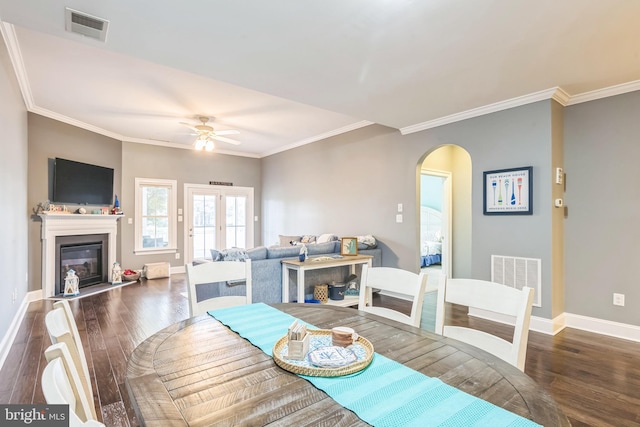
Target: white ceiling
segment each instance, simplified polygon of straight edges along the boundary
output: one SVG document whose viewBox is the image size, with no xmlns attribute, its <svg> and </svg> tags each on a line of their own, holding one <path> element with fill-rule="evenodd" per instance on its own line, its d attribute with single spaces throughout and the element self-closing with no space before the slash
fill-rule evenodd
<svg viewBox="0 0 640 427">
<path fill-rule="evenodd" d="M 403 134 L 551 97 L 566 105 L 640 89 L 640 0 L 601 0 L 213 0 L 120 0 L 98 1 L 74 0 L 0 0 L 0 25 L 29 111 L 123 140 L 189 148 L 195 137 L 180 122 L 196 123 L 199 115 L 214 117 L 215 130 L 238 129 L 239 147 L 217 142 L 218 152 L 260 157 L 374 123 L 399 129 Z M 64 31 L 66 6 L 110 21 L 106 44 Z"/>
</svg>

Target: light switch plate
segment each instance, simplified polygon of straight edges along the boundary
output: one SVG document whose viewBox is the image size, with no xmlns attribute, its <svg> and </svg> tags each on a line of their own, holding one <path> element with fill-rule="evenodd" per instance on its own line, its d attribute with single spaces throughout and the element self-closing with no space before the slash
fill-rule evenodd
<svg viewBox="0 0 640 427">
<path fill-rule="evenodd" d="M 403 212 L 403 205 L 402 203 L 398 203 L 397 208 L 397 212 L 399 213 Z"/>
</svg>

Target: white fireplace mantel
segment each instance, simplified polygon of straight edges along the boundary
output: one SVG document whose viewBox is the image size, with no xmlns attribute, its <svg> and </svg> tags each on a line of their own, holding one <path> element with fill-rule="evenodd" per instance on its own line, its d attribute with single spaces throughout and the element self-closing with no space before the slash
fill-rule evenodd
<svg viewBox="0 0 640 427">
<path fill-rule="evenodd" d="M 109 278 L 111 267 L 116 260 L 117 221 L 124 216 L 120 215 L 92 215 L 70 214 L 40 214 L 42 221 L 41 237 L 42 243 L 42 289 L 44 298 L 55 296 L 55 278 L 56 236 L 64 236 L 98 234 L 108 234 L 108 254 Z"/>
</svg>

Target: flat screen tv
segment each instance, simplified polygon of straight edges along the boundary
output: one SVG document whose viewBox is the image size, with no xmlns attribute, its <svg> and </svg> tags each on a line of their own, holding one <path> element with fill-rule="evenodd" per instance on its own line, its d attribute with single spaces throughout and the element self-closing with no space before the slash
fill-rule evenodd
<svg viewBox="0 0 640 427">
<path fill-rule="evenodd" d="M 91 205 L 111 205 L 113 198 L 113 191 L 114 169 L 95 165 L 78 162 L 59 158 L 55 158 L 54 166 L 53 203 L 61 203 Z"/>
</svg>

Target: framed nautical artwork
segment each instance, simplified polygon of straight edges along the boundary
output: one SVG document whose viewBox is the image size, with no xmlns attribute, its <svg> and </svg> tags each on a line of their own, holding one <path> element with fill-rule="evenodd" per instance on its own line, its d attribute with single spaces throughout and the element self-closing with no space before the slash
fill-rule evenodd
<svg viewBox="0 0 640 427">
<path fill-rule="evenodd" d="M 532 190 L 532 166 L 525 167 L 497 170 L 483 172 L 483 213 L 486 215 L 533 215 Z"/>
</svg>

